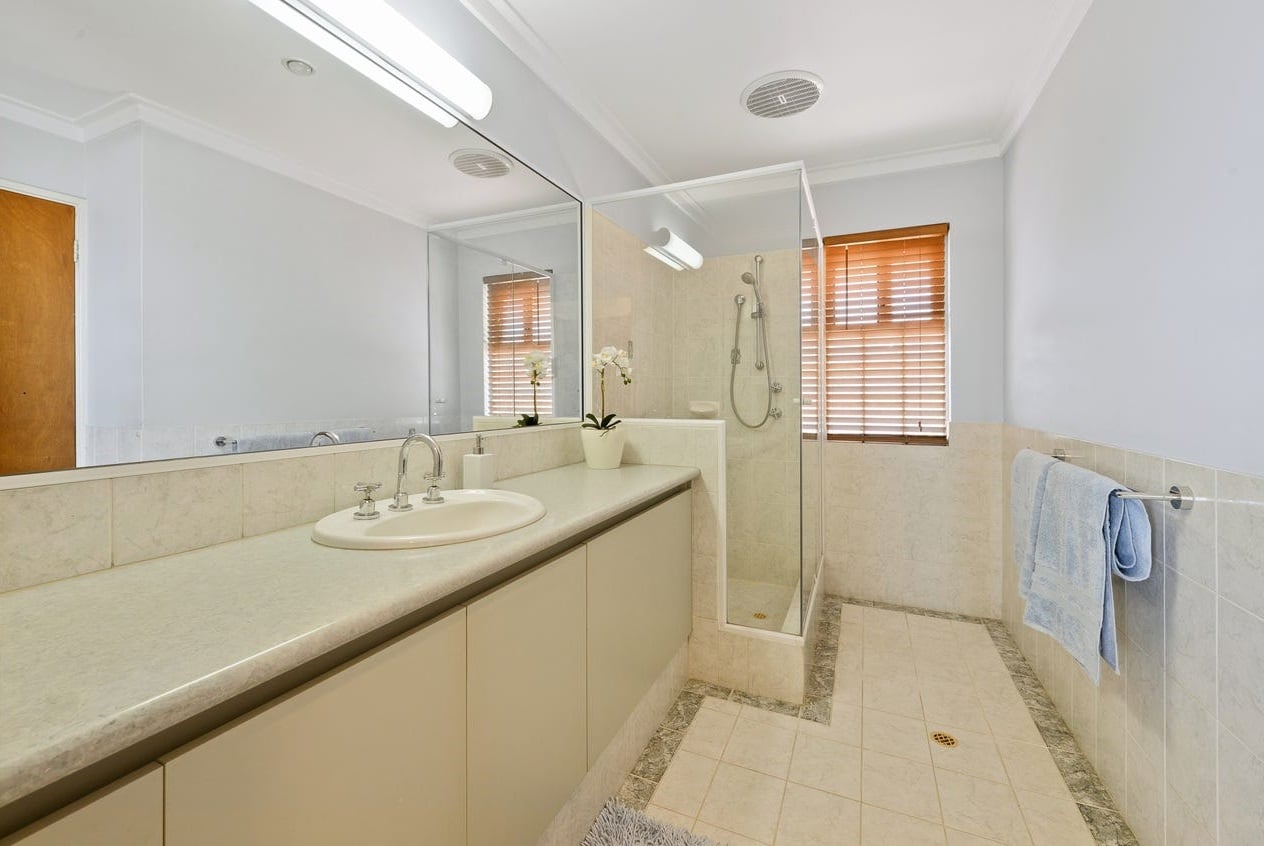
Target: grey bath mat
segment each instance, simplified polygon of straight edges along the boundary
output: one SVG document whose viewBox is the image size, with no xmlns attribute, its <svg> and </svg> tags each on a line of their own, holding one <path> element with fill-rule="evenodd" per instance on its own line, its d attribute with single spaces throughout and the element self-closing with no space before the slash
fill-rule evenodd
<svg viewBox="0 0 1264 846">
<path fill-rule="evenodd" d="M 719 846 L 715 841 L 695 835 L 682 829 L 657 821 L 640 812 L 612 801 L 604 807 L 580 846 Z"/>
</svg>

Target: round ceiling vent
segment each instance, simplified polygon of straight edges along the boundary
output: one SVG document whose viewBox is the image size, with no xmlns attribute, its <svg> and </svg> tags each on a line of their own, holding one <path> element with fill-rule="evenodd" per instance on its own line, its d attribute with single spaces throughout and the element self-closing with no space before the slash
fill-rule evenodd
<svg viewBox="0 0 1264 846">
<path fill-rule="evenodd" d="M 817 75 L 802 71 L 781 71 L 758 78 L 743 91 L 741 97 L 744 107 L 755 116 L 765 118 L 779 118 L 801 113 L 815 105 L 819 100 L 823 91 L 823 82 Z"/>
<path fill-rule="evenodd" d="M 478 178 L 493 178 L 505 176 L 513 169 L 513 160 L 500 153 L 484 149 L 461 149 L 453 152 L 450 157 L 450 161 L 454 167 L 464 174 Z"/>
</svg>

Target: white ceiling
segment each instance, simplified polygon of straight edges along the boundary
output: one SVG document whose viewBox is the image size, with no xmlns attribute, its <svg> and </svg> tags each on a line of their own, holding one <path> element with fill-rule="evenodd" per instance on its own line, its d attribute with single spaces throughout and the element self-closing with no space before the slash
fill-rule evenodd
<svg viewBox="0 0 1264 846">
<path fill-rule="evenodd" d="M 479 180 L 457 172 L 447 161 L 457 147 L 496 148 L 466 126 L 444 129 L 290 31 L 244 0 L 0 0 L 0 114 L 87 138 L 138 114 L 156 120 L 157 124 L 362 203 L 423 225 L 547 206 L 570 198 L 521 164 L 503 179 Z M 286 57 L 301 57 L 317 67 L 316 75 L 301 79 L 281 67 Z"/>
<path fill-rule="evenodd" d="M 998 155 L 1014 134 L 1092 0 L 637 0 L 462 0 L 469 9 L 655 182 L 681 180 L 786 161 L 803 160 L 822 180 Z M 789 118 L 763 119 L 748 115 L 740 104 L 741 91 L 757 77 L 786 68 L 811 71 L 824 79 L 824 97 L 811 111 Z"/>
</svg>

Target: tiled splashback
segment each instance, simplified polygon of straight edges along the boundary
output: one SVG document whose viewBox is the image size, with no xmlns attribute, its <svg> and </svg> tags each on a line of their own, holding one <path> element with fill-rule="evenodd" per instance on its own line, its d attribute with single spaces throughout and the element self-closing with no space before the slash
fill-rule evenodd
<svg viewBox="0 0 1264 846">
<path fill-rule="evenodd" d="M 399 441 L 374 444 L 219 457 L 137 467 L 101 468 L 106 478 L 0 490 L 0 592 L 216 544 L 313 521 L 333 511 L 354 505 L 359 497 L 351 488 L 359 481 L 382 481 L 381 499 L 389 495 L 395 481 Z M 507 478 L 583 460 L 577 426 L 565 425 L 528 430 L 509 430 L 484 434 L 486 450 L 497 454 L 497 478 Z M 439 436 L 447 461 L 444 488 L 461 487 L 462 456 L 474 450 L 473 435 Z"/>
<path fill-rule="evenodd" d="M 948 446 L 915 446 L 830 441 L 825 448 L 826 591 L 849 597 L 992 618 L 1000 616 L 1001 460 L 1002 424 L 953 423 Z"/>
<path fill-rule="evenodd" d="M 1009 462 L 1024 446 L 1048 453 L 1063 447 L 1074 462 L 1142 491 L 1160 492 L 1175 484 L 1192 487 L 1197 500 L 1192 511 L 1176 511 L 1164 503 L 1147 503 L 1153 529 L 1154 571 L 1148 580 L 1136 583 L 1115 582 L 1121 675 L 1103 665 L 1101 687 L 1095 687 L 1058 643 L 1022 624 L 1023 603 L 1018 596 L 1006 506 L 1004 517 L 1003 618 L 1116 801 L 1143 846 L 1220 843 L 1229 846 L 1264 843 L 1264 613 L 1264 480 L 1009 426 L 1004 435 L 1002 480 L 1008 504 Z"/>
</svg>

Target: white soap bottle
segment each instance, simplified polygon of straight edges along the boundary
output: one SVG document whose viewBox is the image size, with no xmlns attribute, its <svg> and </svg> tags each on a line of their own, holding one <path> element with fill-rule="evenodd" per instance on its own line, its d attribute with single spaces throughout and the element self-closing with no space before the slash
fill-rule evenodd
<svg viewBox="0 0 1264 846">
<path fill-rule="evenodd" d="M 491 488 L 496 480 L 495 467 L 495 455 L 484 451 L 482 434 L 477 434 L 474 454 L 468 454 L 463 457 L 463 488 L 468 489 L 484 489 Z"/>
</svg>

